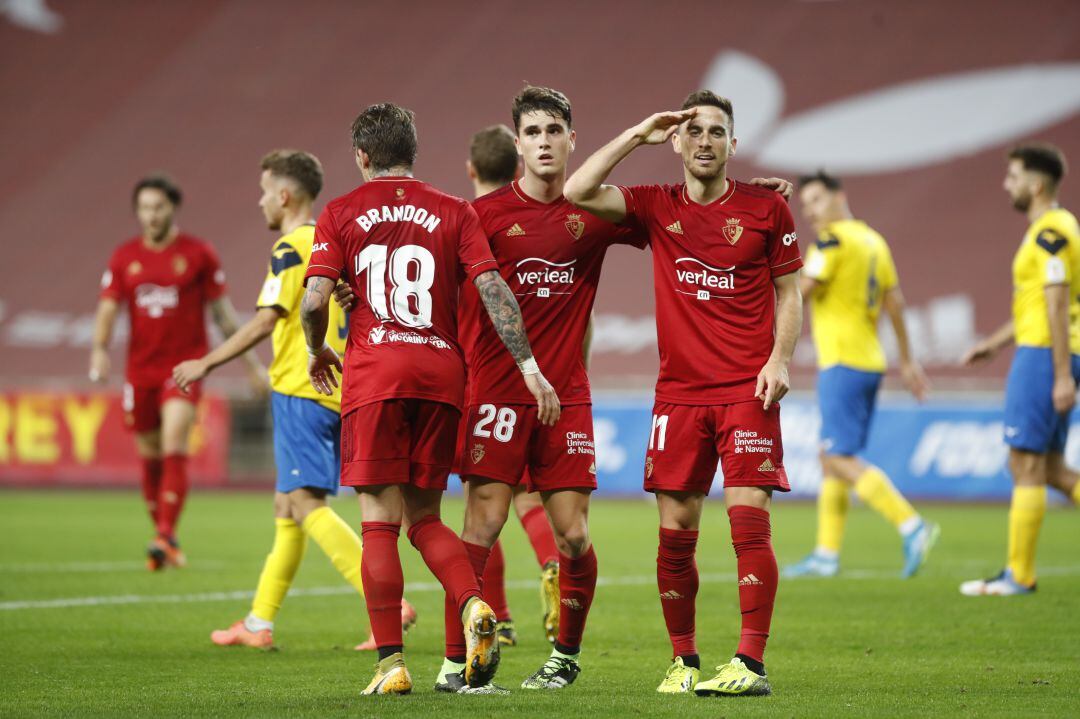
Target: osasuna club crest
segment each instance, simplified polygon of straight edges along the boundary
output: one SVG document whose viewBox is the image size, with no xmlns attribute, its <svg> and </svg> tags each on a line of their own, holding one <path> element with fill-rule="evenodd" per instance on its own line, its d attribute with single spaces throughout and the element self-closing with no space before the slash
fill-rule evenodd
<svg viewBox="0 0 1080 719">
<path fill-rule="evenodd" d="M 585 224 L 582 220 L 580 214 L 572 213 L 567 215 L 567 218 L 564 225 L 573 238 L 576 240 L 581 238 L 585 228 Z"/>
<path fill-rule="evenodd" d="M 473 464 L 478 464 L 482 460 L 485 455 L 485 450 L 484 445 L 480 444 L 475 444 L 471 451 L 471 457 Z"/>
<path fill-rule="evenodd" d="M 736 218 L 728 218 L 722 230 L 724 237 L 728 240 L 731 245 L 735 245 L 739 240 L 743 231 L 743 229 L 740 224 L 740 219 Z"/>
</svg>

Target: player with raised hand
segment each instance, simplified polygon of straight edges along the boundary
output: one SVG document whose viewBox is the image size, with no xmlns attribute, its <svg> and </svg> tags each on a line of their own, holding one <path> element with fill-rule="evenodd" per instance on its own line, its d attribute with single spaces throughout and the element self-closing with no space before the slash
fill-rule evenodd
<svg viewBox="0 0 1080 719">
<path fill-rule="evenodd" d="M 812 330 L 820 369 L 817 391 L 821 414 L 821 453 L 822 479 L 818 500 L 818 528 L 816 549 L 801 561 L 785 569 L 784 576 L 835 576 L 839 570 L 839 556 L 849 502 L 849 491 L 852 487 L 862 501 L 888 520 L 901 534 L 904 559 L 902 577 L 912 577 L 924 562 L 940 531 L 936 523 L 924 521 L 881 469 L 856 456 L 865 449 L 886 361 L 878 336 L 878 317 L 883 308 L 895 330 L 900 357 L 900 376 L 916 399 L 923 402 L 930 384 L 912 353 L 903 313 L 904 303 L 891 253 L 885 239 L 864 222 L 853 217 L 839 179 L 822 171 L 800 179 L 800 199 L 805 217 L 819 234 L 816 243 L 809 248 L 801 282 L 801 294 L 812 310 Z"/>
<path fill-rule="evenodd" d="M 147 565 L 150 570 L 182 566 L 187 562 L 175 534 L 188 489 L 187 461 L 190 436 L 202 387 L 196 382 L 185 392 L 172 380 L 172 368 L 176 363 L 205 355 L 208 347 L 205 314 L 208 306 L 214 322 L 227 339 L 237 330 L 236 313 L 226 294 L 225 279 L 216 251 L 206 242 L 181 231 L 175 220 L 183 198 L 180 188 L 166 176 L 159 175 L 142 178 L 134 188 L 131 202 L 142 233 L 115 249 L 103 277 L 95 321 L 88 377 L 96 383 L 106 382 L 110 369 L 108 350 L 120 305 L 127 305 L 130 329 L 122 403 L 127 427 L 134 433 L 137 450 L 142 462 L 142 493 L 157 534 L 147 548 Z M 265 369 L 252 351 L 245 354 L 249 377 L 257 393 L 265 393 Z"/>
<path fill-rule="evenodd" d="M 404 582 L 397 544 L 402 522 L 408 523 L 408 538 L 454 601 L 465 627 L 466 663 L 463 676 L 470 687 L 488 686 L 500 661 L 495 614 L 481 598 L 477 578 L 462 540 L 440 520 L 440 505 L 452 462 L 465 378 L 456 324 L 459 287 L 464 278 L 475 284 L 502 343 L 513 357 L 530 395 L 537 401 L 539 422 L 552 426 L 560 418 L 559 400 L 535 361 L 516 300 L 499 275 L 475 213 L 466 201 L 442 193 L 411 175 L 418 143 L 412 112 L 385 102 L 367 108 L 353 121 L 352 132 L 355 159 L 366 183 L 327 204 L 317 224 L 300 313 L 309 351 L 309 375 L 315 388 L 329 397 L 343 367 L 337 354 L 326 342 L 330 296 L 339 277 L 348 281 L 359 300 L 350 316 L 348 347 L 342 381 L 342 483 L 357 488 L 362 514 L 363 557 L 361 571 L 369 618 L 380 655 L 376 673 L 363 695 L 409 693 L 413 685 L 404 661 L 400 608 Z"/>
<path fill-rule="evenodd" d="M 1009 448 L 1009 468 L 1014 484 L 1009 515 L 1007 560 L 1005 568 L 995 577 L 964 582 L 959 591 L 970 596 L 1004 596 L 1030 594 L 1036 590 L 1036 547 L 1046 508 L 1046 486 L 1055 486 L 1076 501 L 1080 493 L 1075 473 L 1066 467 L 1064 454 L 1080 373 L 1080 228 L 1074 215 L 1059 205 L 1059 188 L 1067 169 L 1063 153 L 1055 146 L 1027 142 L 1010 150 L 1004 186 L 1015 209 L 1025 214 L 1030 224 L 1012 262 L 1013 282 L 1012 319 L 964 355 L 965 365 L 989 359 L 1013 341 L 1017 345 L 1006 384 L 1005 399 L 1004 439 Z"/>
<path fill-rule="evenodd" d="M 763 659 L 777 588 L 778 571 L 771 541 L 770 505 L 772 492 L 790 489 L 783 465 L 779 403 L 789 389 L 788 367 L 802 323 L 802 306 L 797 271 L 802 265 L 790 210 L 779 194 L 728 178 L 727 162 L 736 149 L 732 103 L 708 91 L 697 91 L 687 98 L 680 111 L 657 113 L 625 131 L 594 154 L 566 181 L 565 196 L 574 204 L 612 222 L 633 222 L 647 231 L 653 253 L 660 366 L 645 472 L 645 489 L 656 494 L 661 522 L 657 572 L 661 603 L 675 658 L 658 692 L 759 695 L 771 693 Z M 694 558 L 703 507 L 720 458 L 722 462 L 724 489 L 738 569 L 738 588 L 742 619 L 741 638 L 734 657 L 713 679 L 701 681 L 694 619 L 698 577 Z M 603 184 L 614 168 L 637 147 L 669 142 L 683 162 L 684 183 L 627 187 Z"/>
</svg>

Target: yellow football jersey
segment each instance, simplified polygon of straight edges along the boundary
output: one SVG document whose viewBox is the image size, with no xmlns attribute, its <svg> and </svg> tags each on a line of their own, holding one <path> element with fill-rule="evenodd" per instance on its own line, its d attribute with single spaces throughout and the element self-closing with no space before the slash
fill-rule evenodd
<svg viewBox="0 0 1080 719">
<path fill-rule="evenodd" d="M 332 397 L 319 394 L 311 385 L 307 369 L 309 359 L 300 319 L 300 304 L 305 291 L 304 277 L 312 251 L 315 227 L 313 223 L 303 225 L 277 240 L 272 251 L 267 275 L 257 302 L 258 308 L 271 307 L 278 309 L 284 314 L 275 325 L 272 336 L 273 360 L 269 368 L 270 385 L 273 390 L 282 394 L 315 400 L 334 411 L 340 412 L 341 403 L 340 386 Z M 344 354 L 347 336 L 347 314 L 331 299 L 327 343 L 340 355 Z"/>
<path fill-rule="evenodd" d="M 812 332 L 820 369 L 840 365 L 867 372 L 883 372 L 886 368 L 886 360 L 878 336 L 877 325 L 883 293 L 897 285 L 897 273 L 887 244 L 882 236 L 860 220 L 848 219 L 830 223 L 807 252 L 804 273 L 821 284 L 811 300 Z"/>
<path fill-rule="evenodd" d="M 1016 345 L 1035 347 L 1051 347 L 1051 341 L 1044 288 L 1053 285 L 1069 285 L 1070 350 L 1074 354 L 1080 354 L 1080 246 L 1080 231 L 1075 217 L 1065 209 L 1057 208 L 1046 212 L 1030 225 L 1015 256 L 1012 267 L 1014 291 L 1012 307 Z"/>
</svg>

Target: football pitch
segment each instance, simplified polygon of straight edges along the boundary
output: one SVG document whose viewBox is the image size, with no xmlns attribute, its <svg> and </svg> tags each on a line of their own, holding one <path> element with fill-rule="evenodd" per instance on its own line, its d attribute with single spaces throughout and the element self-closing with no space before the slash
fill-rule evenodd
<svg viewBox="0 0 1080 719">
<path fill-rule="evenodd" d="M 590 518 L 602 576 L 588 625 L 579 681 L 558 693 L 535 693 L 516 688 L 550 651 L 540 629 L 536 563 L 514 518 L 504 533 L 510 601 L 521 641 L 505 651 L 496 683 L 514 689 L 511 696 L 446 696 L 431 691 L 443 648 L 442 593 L 405 538 L 401 542 L 408 596 L 419 612 L 419 624 L 407 635 L 407 658 L 415 685 L 412 696 L 375 698 L 358 696 L 372 675 L 374 655 L 351 650 L 367 633 L 365 609 L 313 543 L 275 625 L 276 652 L 214 647 L 207 635 L 243 616 L 273 533 L 270 494 L 194 492 L 180 528 L 190 567 L 152 575 L 142 568 L 141 551 L 151 532 L 139 495 L 133 492 L 5 491 L 0 495 L 0 716 L 472 716 L 780 716 L 1075 716 L 1080 707 L 1080 514 L 1059 506 L 1048 511 L 1040 544 L 1040 587 L 1036 596 L 968 599 L 956 591 L 960 581 L 997 572 L 1004 554 L 1006 507 L 929 505 L 923 513 L 942 524 L 942 539 L 918 578 L 900 580 L 900 540 L 881 519 L 861 507 L 851 511 L 841 578 L 782 581 L 766 660 L 774 693 L 772 697 L 713 699 L 655 694 L 671 657 L 655 588 L 656 510 L 646 500 L 596 501 Z M 701 577 L 697 624 L 705 677 L 735 650 L 739 616 L 734 560 L 723 505 L 715 500 L 708 505 L 697 560 Z M 774 510 L 774 538 L 781 566 L 798 559 L 812 546 L 815 511 L 813 505 L 781 501 Z M 350 491 L 333 505 L 356 528 L 360 514 Z M 461 501 L 449 499 L 443 515 L 453 528 L 460 528 Z"/>
</svg>

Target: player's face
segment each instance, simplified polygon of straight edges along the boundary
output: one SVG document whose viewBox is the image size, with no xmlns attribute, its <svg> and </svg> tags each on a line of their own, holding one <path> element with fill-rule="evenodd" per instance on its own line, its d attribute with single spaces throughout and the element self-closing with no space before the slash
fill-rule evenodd
<svg viewBox="0 0 1080 719">
<path fill-rule="evenodd" d="M 813 225 L 815 230 L 820 232 L 827 224 L 841 217 L 843 202 L 839 192 L 829 190 L 822 182 L 812 182 L 801 188 L 799 198 L 803 216 Z"/>
<path fill-rule="evenodd" d="M 268 228 L 275 231 L 280 229 L 283 220 L 284 208 L 284 194 L 281 181 L 272 175 L 269 170 L 264 170 L 260 179 L 260 186 L 263 191 L 259 201 L 259 205 L 264 215 Z"/>
<path fill-rule="evenodd" d="M 158 242 L 167 236 L 172 227 L 174 218 L 175 208 L 164 192 L 155 188 L 144 188 L 139 193 L 136 199 L 135 208 L 136 215 L 144 236 Z"/>
<path fill-rule="evenodd" d="M 681 154 L 685 168 L 695 178 L 705 181 L 718 177 L 725 167 L 729 157 L 735 154 L 736 139 L 730 135 L 732 121 L 722 109 L 712 106 L 699 106 L 694 117 L 689 120 L 673 135 L 672 140 L 675 152 Z"/>
<path fill-rule="evenodd" d="M 532 111 L 521 115 L 519 128 L 515 142 L 523 161 L 527 172 L 539 177 L 548 178 L 565 172 L 569 157 L 573 151 L 576 137 L 575 132 L 568 127 L 565 120 L 542 111 Z"/>
<path fill-rule="evenodd" d="M 1038 180 L 1034 173 L 1030 172 L 1025 169 L 1021 160 L 1012 158 L 1009 163 L 1004 181 L 1003 187 L 1010 197 L 1014 208 L 1022 212 L 1026 212 L 1030 206 L 1033 197 L 1038 189 Z"/>
</svg>

